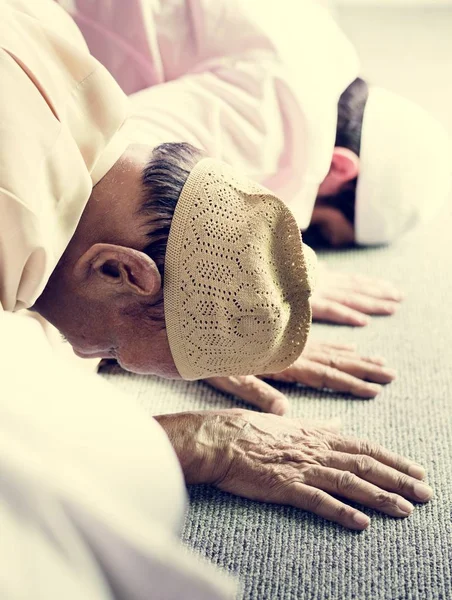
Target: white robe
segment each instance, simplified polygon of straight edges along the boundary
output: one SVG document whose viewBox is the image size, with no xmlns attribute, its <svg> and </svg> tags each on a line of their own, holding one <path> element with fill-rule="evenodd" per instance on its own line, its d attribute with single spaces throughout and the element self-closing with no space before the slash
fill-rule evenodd
<svg viewBox="0 0 452 600">
<path fill-rule="evenodd" d="M 233 586 L 224 582 L 212 568 L 201 566 L 181 548 L 177 540 L 186 507 L 186 494 L 179 462 L 162 427 L 106 382 L 56 358 L 38 322 L 22 317 L 19 310 L 33 305 L 70 240 L 95 183 L 101 179 L 121 155 L 129 141 L 119 133 L 128 112 L 128 99 L 102 65 L 90 56 L 82 36 L 68 15 L 51 0 L 0 0 L 0 496 L 0 598 L 7 600 L 154 599 L 186 598 L 195 600 L 231 597 Z"/>
<path fill-rule="evenodd" d="M 201 565 L 179 546 L 178 539 L 187 499 L 180 467 L 165 433 L 154 419 L 146 417 L 134 402 L 96 375 L 79 371 L 67 361 L 56 359 L 39 324 L 31 320 L 3 312 L 0 316 L 0 370 L 2 387 L 0 395 L 0 596 L 3 600 L 81 600 L 129 600 L 168 599 L 209 600 L 233 598 L 234 586 L 208 565 Z"/>
<path fill-rule="evenodd" d="M 309 225 L 319 185 L 329 172 L 336 134 L 337 106 L 340 95 L 359 73 L 359 62 L 354 48 L 325 8 L 309 0 L 126 0 L 56 0 L 74 16 L 94 56 L 104 64 L 131 98 L 133 112 L 124 129 L 132 140 L 154 146 L 164 142 L 185 141 L 202 148 L 212 157 L 222 159 L 268 187 L 289 205 L 302 230 Z"/>
</svg>

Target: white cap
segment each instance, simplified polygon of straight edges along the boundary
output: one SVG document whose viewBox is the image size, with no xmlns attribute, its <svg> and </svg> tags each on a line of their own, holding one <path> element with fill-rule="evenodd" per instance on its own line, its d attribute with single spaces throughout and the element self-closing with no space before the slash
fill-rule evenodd
<svg viewBox="0 0 452 600">
<path fill-rule="evenodd" d="M 277 122 L 283 122 L 284 145 L 281 149 L 278 168 L 264 178 L 259 175 L 257 179 L 279 197 L 286 202 L 296 219 L 300 229 L 306 229 L 309 225 L 320 184 L 328 174 L 335 141 L 337 122 L 337 106 L 341 93 L 359 75 L 359 61 L 354 47 L 344 34 L 329 11 L 317 1 L 301 0 L 242 0 L 239 11 L 246 10 L 255 30 L 249 32 L 250 39 L 258 40 L 259 47 L 265 49 L 262 60 L 268 55 L 271 61 L 265 64 L 271 78 L 279 115 Z M 273 141 L 277 145 L 281 143 L 276 136 Z"/>
<path fill-rule="evenodd" d="M 356 197 L 355 229 L 357 243 L 364 245 L 387 244 L 414 227 L 431 219 L 438 211 L 451 190 L 452 176 L 452 142 L 442 125 L 424 110 L 412 102 L 384 89 L 371 86 L 364 113 L 361 141 L 360 166 Z"/>
</svg>

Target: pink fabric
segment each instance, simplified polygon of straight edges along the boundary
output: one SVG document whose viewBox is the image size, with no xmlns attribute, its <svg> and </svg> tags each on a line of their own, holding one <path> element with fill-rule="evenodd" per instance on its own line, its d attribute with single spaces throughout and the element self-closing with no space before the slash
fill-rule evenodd
<svg viewBox="0 0 452 600">
<path fill-rule="evenodd" d="M 151 48 L 153 43 L 152 35 L 148 37 L 142 11 L 142 4 L 140 0 L 99 1 L 85 0 L 78 0 L 74 2 L 65 0 L 55 0 L 70 12 L 83 34 L 92 54 L 109 70 L 126 93 L 129 94 L 163 81 L 162 74 Z"/>
<path fill-rule="evenodd" d="M 95 57 L 107 67 L 125 91 L 132 96 L 133 116 L 129 124 L 130 138 L 153 146 L 166 141 L 187 141 L 205 149 L 213 157 L 222 159 L 266 185 L 290 204 L 301 228 L 308 227 L 319 184 L 328 173 L 334 144 L 339 95 L 358 74 L 358 64 L 354 51 L 324 8 L 308 0 L 268 2 L 260 0 L 90 0 L 56 0 L 73 15 Z"/>
</svg>

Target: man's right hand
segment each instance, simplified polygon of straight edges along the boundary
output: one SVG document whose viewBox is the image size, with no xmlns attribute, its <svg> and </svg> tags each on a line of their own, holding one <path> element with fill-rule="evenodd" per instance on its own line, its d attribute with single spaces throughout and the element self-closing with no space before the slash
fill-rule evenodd
<svg viewBox="0 0 452 600">
<path fill-rule="evenodd" d="M 351 273 L 342 273 L 328 269 L 324 263 L 319 260 L 318 265 L 318 281 L 312 296 L 311 301 L 313 320 L 352 326 L 366 326 L 370 321 L 370 315 L 386 316 L 394 314 L 398 308 L 403 296 L 393 284 L 384 280 Z"/>
<path fill-rule="evenodd" d="M 381 384 L 389 384 L 396 376 L 396 371 L 385 367 L 383 358 L 367 357 L 359 355 L 352 346 L 318 342 L 310 339 L 299 358 L 290 366 L 280 373 L 268 374 L 260 376 L 242 376 L 214 377 L 204 380 L 218 390 L 234 395 L 264 411 L 279 415 L 285 414 L 289 407 L 289 398 L 264 380 L 304 385 L 316 389 L 328 389 L 334 392 L 347 393 L 359 398 L 374 398 L 382 389 Z"/>
<path fill-rule="evenodd" d="M 178 455 L 187 483 L 210 483 L 227 492 L 254 500 L 290 505 L 310 512 L 354 530 L 364 530 L 370 523 L 369 517 L 335 497 L 352 501 L 394 517 L 405 517 L 410 515 L 414 507 L 408 500 L 426 503 L 432 496 L 432 489 L 422 482 L 424 471 L 422 467 L 410 460 L 397 455 L 376 444 L 343 435 L 298 418 L 288 418 L 237 409 L 220 411 L 190 412 L 156 417 L 167 433 Z"/>
</svg>

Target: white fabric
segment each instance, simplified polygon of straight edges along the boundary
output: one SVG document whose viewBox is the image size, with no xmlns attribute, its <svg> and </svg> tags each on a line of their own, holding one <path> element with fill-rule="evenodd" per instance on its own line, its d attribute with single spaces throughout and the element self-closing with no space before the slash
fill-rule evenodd
<svg viewBox="0 0 452 600">
<path fill-rule="evenodd" d="M 69 16 L 51 0 L 1 0 L 0 5 L 0 269 L 0 301 L 5 310 L 12 311 L 30 307 L 41 293 L 73 234 L 90 195 L 93 186 L 109 170 L 126 148 L 128 142 L 118 133 L 128 113 L 128 99 L 104 67 L 91 56 L 81 34 Z"/>
<path fill-rule="evenodd" d="M 452 183 L 452 142 L 442 125 L 424 110 L 412 102 L 382 88 L 371 87 L 364 113 L 360 155 L 360 171 L 357 188 L 355 226 L 357 244 L 374 245 L 389 243 L 413 227 L 429 221 L 439 210 L 450 192 Z"/>
<path fill-rule="evenodd" d="M 201 566 L 181 549 L 177 541 L 186 502 L 183 478 L 174 452 L 162 428 L 129 399 L 97 376 L 74 370 L 65 362 L 56 360 L 39 325 L 31 319 L 0 312 L 0 370 L 2 387 L 0 403 L 0 598 L 10 600 L 51 600 L 55 598 L 101 600 L 185 599 L 190 600 L 231 598 L 233 588 L 209 565 Z"/>
<path fill-rule="evenodd" d="M 286 131 L 291 129 L 292 140 L 287 137 L 285 143 L 298 158 L 299 163 L 292 166 L 293 171 L 286 173 L 287 190 L 280 183 L 282 177 L 276 177 L 276 183 L 282 186 L 274 192 L 282 195 L 282 199 L 287 201 L 301 229 L 306 229 L 310 222 L 319 186 L 329 172 L 335 142 L 337 123 L 337 107 L 340 95 L 359 74 L 359 61 L 351 42 L 347 39 L 328 10 L 315 1 L 303 0 L 281 0 L 269 2 L 260 0 L 246 0 L 245 4 L 253 21 L 262 28 L 282 66 L 284 81 L 296 107 L 289 109 L 290 101 L 286 105 L 286 112 L 282 112 L 282 119 L 286 121 Z M 272 179 L 264 183 L 272 190 Z"/>
<path fill-rule="evenodd" d="M 358 74 L 358 61 L 355 51 L 325 8 L 309 0 L 95 0 L 58 0 L 74 16 L 94 56 L 106 65 L 116 79 L 128 93 L 137 92 L 132 96 L 133 114 L 126 127 L 131 140 L 155 146 L 164 142 L 185 141 L 202 148 L 211 156 L 238 168 L 267 187 L 288 204 L 302 229 L 308 226 L 319 186 L 329 171 L 335 138 L 339 96 Z"/>
</svg>

